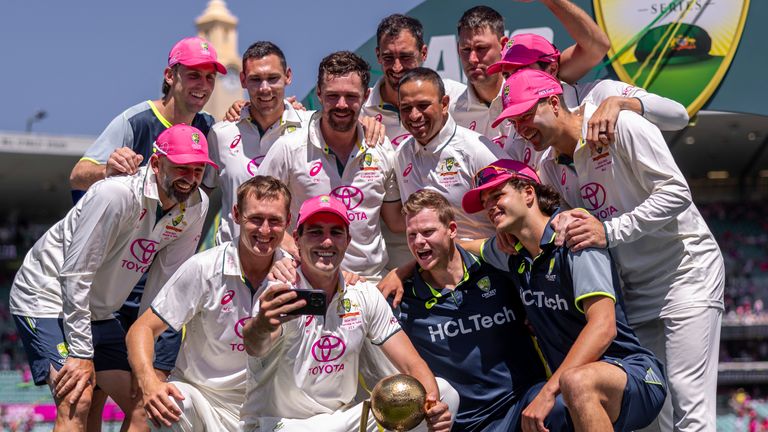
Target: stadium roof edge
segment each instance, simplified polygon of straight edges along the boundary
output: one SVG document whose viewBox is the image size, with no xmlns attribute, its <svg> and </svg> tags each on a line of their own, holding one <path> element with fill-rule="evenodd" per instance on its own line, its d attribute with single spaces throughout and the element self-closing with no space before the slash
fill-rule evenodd
<svg viewBox="0 0 768 432">
<path fill-rule="evenodd" d="M 56 135 L 52 134 L 0 131 L 0 153 L 30 154 L 60 156 L 81 156 L 85 151 L 94 141 L 96 137 L 69 135 Z"/>
</svg>

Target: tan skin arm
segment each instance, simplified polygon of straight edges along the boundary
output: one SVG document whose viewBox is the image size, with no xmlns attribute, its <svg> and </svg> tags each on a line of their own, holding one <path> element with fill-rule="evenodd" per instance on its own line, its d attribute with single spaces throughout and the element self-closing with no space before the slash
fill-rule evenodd
<svg viewBox="0 0 768 432">
<path fill-rule="evenodd" d="M 386 202 L 382 203 L 381 216 L 389 229 L 394 233 L 404 233 L 406 230 L 405 218 L 402 212 L 402 202 L 398 200 L 395 202 Z"/>
<path fill-rule="evenodd" d="M 92 160 L 82 159 L 76 163 L 71 172 L 69 180 L 71 189 L 85 191 L 92 185 L 106 177 L 106 165 L 98 164 Z"/>
</svg>

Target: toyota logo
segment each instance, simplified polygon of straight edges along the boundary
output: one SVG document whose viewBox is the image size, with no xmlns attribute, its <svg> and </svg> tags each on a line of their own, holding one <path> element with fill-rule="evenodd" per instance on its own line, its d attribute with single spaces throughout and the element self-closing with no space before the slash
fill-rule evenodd
<svg viewBox="0 0 768 432">
<path fill-rule="evenodd" d="M 581 197 L 586 205 L 587 210 L 596 210 L 600 208 L 604 205 L 606 198 L 606 192 L 604 188 L 601 184 L 592 182 L 584 185 L 580 188 Z"/>
<path fill-rule="evenodd" d="M 157 247 L 158 242 L 152 240 L 146 239 L 137 239 L 131 244 L 130 249 L 131 253 L 137 261 L 138 261 L 142 264 L 148 264 L 152 262 L 154 255 L 157 251 L 156 245 Z"/>
<path fill-rule="evenodd" d="M 257 170 L 263 160 L 265 156 L 261 155 L 263 156 L 258 156 L 250 160 L 246 168 L 248 173 L 252 176 L 256 176 Z"/>
<path fill-rule="evenodd" d="M 334 361 L 340 358 L 344 353 L 346 349 L 346 346 L 343 340 L 333 335 L 327 335 L 322 337 L 313 344 L 311 351 L 312 356 L 316 361 L 324 363 Z"/>
<path fill-rule="evenodd" d="M 252 317 L 248 316 L 250 317 L 245 317 L 240 319 L 235 325 L 234 330 L 237 336 L 241 338 L 243 338 L 242 329 L 247 321 L 251 319 Z"/>
<path fill-rule="evenodd" d="M 362 191 L 356 187 L 352 186 L 341 186 L 332 190 L 330 194 L 336 198 L 344 204 L 349 211 L 350 211 L 356 208 L 362 203 L 364 196 Z"/>
</svg>

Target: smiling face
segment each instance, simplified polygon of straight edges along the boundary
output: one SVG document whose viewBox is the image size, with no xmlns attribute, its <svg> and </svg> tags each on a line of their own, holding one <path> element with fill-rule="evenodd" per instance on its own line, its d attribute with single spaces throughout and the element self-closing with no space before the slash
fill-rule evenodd
<svg viewBox="0 0 768 432">
<path fill-rule="evenodd" d="M 402 85 L 399 91 L 399 107 L 401 121 L 404 127 L 421 145 L 425 145 L 437 135 L 446 123 L 448 116 L 449 97 L 445 95 L 440 99 L 438 87 L 428 81 L 413 78 Z"/>
<path fill-rule="evenodd" d="M 360 111 L 368 90 L 364 88 L 361 78 L 357 73 L 352 72 L 344 75 L 336 76 L 324 75 L 321 87 L 317 89 L 317 94 L 322 106 L 322 121 L 327 123 L 332 129 L 338 132 L 348 132 L 356 126 Z"/>
<path fill-rule="evenodd" d="M 321 212 L 309 217 L 301 226 L 301 230 L 297 230 L 294 235 L 299 251 L 303 268 L 307 271 L 328 274 L 338 271 L 351 238 L 349 234 L 347 224 L 337 215 L 331 213 Z"/>
<path fill-rule="evenodd" d="M 437 210 L 430 208 L 425 208 L 412 215 L 406 216 L 406 233 L 408 246 L 411 252 L 416 259 L 417 263 L 423 270 L 428 271 L 447 268 L 450 258 L 450 254 L 455 247 L 454 242 L 457 232 L 457 226 L 454 220 L 447 225 L 441 222 Z"/>
<path fill-rule="evenodd" d="M 496 75 L 487 75 L 486 70 L 489 66 L 501 60 L 501 52 L 506 38 L 499 39 L 495 34 L 488 26 L 477 29 L 464 29 L 459 33 L 458 50 L 462 68 L 469 82 L 474 85 L 479 85 L 490 81 L 494 82 L 500 78 Z"/>
<path fill-rule="evenodd" d="M 517 189 L 508 182 L 502 185 L 481 193 L 481 201 L 486 212 L 488 218 L 497 231 L 506 232 L 517 232 L 534 201 L 534 197 L 535 193 L 532 186 L 526 186 L 521 189 Z"/>
<path fill-rule="evenodd" d="M 245 69 L 240 75 L 242 87 L 247 90 L 251 105 L 251 114 L 266 117 L 276 113 L 282 113 L 283 105 L 283 100 L 285 96 L 285 87 L 291 83 L 292 75 L 290 68 L 284 71 L 280 58 L 273 53 L 260 58 L 248 58 L 245 62 Z"/>
<path fill-rule="evenodd" d="M 384 84 L 394 91 L 398 90 L 400 80 L 406 72 L 420 66 L 426 58 L 427 50 L 426 44 L 419 50 L 417 40 L 409 30 L 401 30 L 397 36 L 383 36 L 379 42 L 379 47 L 375 48 L 378 62 L 381 65 L 385 80 Z"/>
<path fill-rule="evenodd" d="M 170 87 L 169 95 L 173 98 L 178 107 L 190 113 L 196 113 L 202 110 L 204 106 L 208 101 L 214 89 L 216 77 L 217 73 L 213 64 L 207 64 L 198 66 L 191 68 L 180 64 L 172 68 L 166 68 L 165 73 L 165 79 Z"/>
<path fill-rule="evenodd" d="M 187 200 L 191 194 L 195 192 L 201 183 L 205 167 L 204 163 L 185 164 L 183 165 L 175 164 L 166 157 L 162 156 L 154 155 L 150 160 L 151 166 L 157 177 L 158 188 L 161 196 L 176 202 L 183 202 Z"/>
<path fill-rule="evenodd" d="M 525 113 L 509 118 L 518 134 L 531 143 L 536 151 L 542 151 L 552 145 L 555 137 L 560 130 L 558 120 L 553 111 L 553 101 L 558 99 L 555 95 L 541 100 Z"/>
<path fill-rule="evenodd" d="M 277 198 L 257 199 L 253 194 L 249 194 L 242 201 L 240 209 L 236 204 L 233 209 L 233 218 L 240 226 L 240 244 L 247 251 L 256 256 L 271 256 L 280 245 L 283 239 L 289 216 L 287 209 L 288 204 L 284 196 L 279 194 Z"/>
</svg>

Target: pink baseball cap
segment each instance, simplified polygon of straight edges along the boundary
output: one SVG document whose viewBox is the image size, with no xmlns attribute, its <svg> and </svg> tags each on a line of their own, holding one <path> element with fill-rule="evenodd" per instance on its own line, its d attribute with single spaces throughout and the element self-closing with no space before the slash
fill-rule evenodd
<svg viewBox="0 0 768 432">
<path fill-rule="evenodd" d="M 464 194 L 462 201 L 462 207 L 466 213 L 471 214 L 483 210 L 483 206 L 480 198 L 482 191 L 492 189 L 503 184 L 508 180 L 512 178 L 519 178 L 529 180 L 537 184 L 541 184 L 539 177 L 531 167 L 522 162 L 509 159 L 500 159 L 480 170 L 474 175 L 475 187 Z"/>
<path fill-rule="evenodd" d="M 169 54 L 168 59 L 168 66 L 171 67 L 177 64 L 181 64 L 190 67 L 194 67 L 206 64 L 213 64 L 218 72 L 222 74 L 226 74 L 227 70 L 222 64 L 218 62 L 216 50 L 209 42 L 202 38 L 198 37 L 189 37 L 181 40 L 174 45 Z"/>
<path fill-rule="evenodd" d="M 205 163 L 210 165 L 219 170 L 219 166 L 209 159 L 208 144 L 205 135 L 197 128 L 183 124 L 177 124 L 165 130 L 159 135 L 154 144 L 154 151 L 167 157 L 172 163 L 183 165 L 197 163 Z"/>
<path fill-rule="evenodd" d="M 502 89 L 502 102 L 504 110 L 501 114 L 492 124 L 494 128 L 505 119 L 522 114 L 529 110 L 542 98 L 563 93 L 562 87 L 559 81 L 551 75 L 543 71 L 532 69 L 521 69 L 512 74 L 506 81 Z"/>
<path fill-rule="evenodd" d="M 319 195 L 304 202 L 300 207 L 297 226 L 301 225 L 313 215 L 324 212 L 333 214 L 338 216 L 344 221 L 345 225 L 349 226 L 349 220 L 347 216 L 347 208 L 342 202 L 335 198 L 328 195 Z"/>
<path fill-rule="evenodd" d="M 502 70 L 503 65 L 507 65 L 519 67 L 529 65 L 541 61 L 550 62 L 559 61 L 560 53 L 557 48 L 544 38 L 538 35 L 530 33 L 516 34 L 510 38 L 503 49 L 502 58 L 499 62 L 495 63 L 487 68 L 487 74 L 495 74 Z"/>
</svg>

